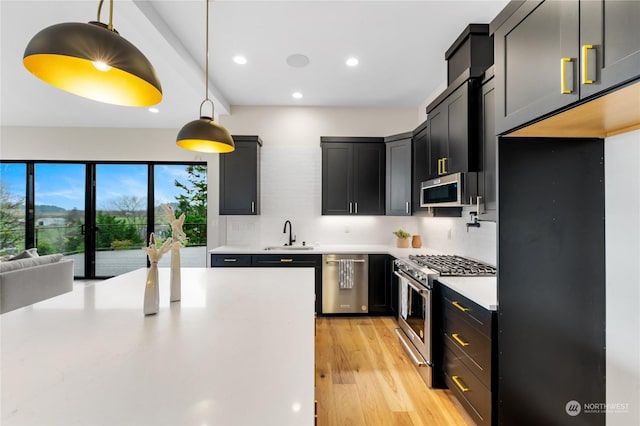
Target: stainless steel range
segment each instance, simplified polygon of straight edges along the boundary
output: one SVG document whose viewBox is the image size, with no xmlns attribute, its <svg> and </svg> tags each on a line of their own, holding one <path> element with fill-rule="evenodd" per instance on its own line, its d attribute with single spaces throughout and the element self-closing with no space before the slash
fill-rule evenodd
<svg viewBox="0 0 640 426">
<path fill-rule="evenodd" d="M 399 315 L 398 319 L 399 327 L 396 331 L 400 341 L 418 369 L 421 376 L 429 387 L 439 387 L 443 385 L 433 373 L 434 366 L 439 365 L 440 348 L 434 348 L 432 335 L 439 327 L 434 316 L 433 282 L 441 276 L 494 276 L 497 268 L 484 263 L 463 257 L 451 255 L 411 255 L 407 258 L 396 259 L 394 266 L 394 274 L 399 278 Z"/>
</svg>

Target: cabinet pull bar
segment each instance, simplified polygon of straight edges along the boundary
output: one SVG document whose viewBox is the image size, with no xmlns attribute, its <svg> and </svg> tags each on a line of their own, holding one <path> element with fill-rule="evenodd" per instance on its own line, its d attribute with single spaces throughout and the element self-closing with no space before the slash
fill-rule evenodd
<svg viewBox="0 0 640 426">
<path fill-rule="evenodd" d="M 448 173 L 446 169 L 446 162 L 448 158 L 444 157 L 442 160 L 442 174 L 446 174 Z"/>
<path fill-rule="evenodd" d="M 352 204 L 354 204 L 350 202 L 349 205 L 349 214 L 352 214 Z"/>
<path fill-rule="evenodd" d="M 468 342 L 464 342 L 459 336 L 459 334 L 455 333 L 452 334 L 453 339 L 455 339 L 461 346 L 466 347 L 464 346 L 469 346 L 469 344 Z"/>
<path fill-rule="evenodd" d="M 452 376 L 452 379 L 458 388 L 463 392 L 468 392 L 469 390 L 470 389 L 466 387 L 459 378 L 458 376 Z"/>
<path fill-rule="evenodd" d="M 254 213 L 255 213 L 255 202 L 252 201 L 251 204 L 251 212 Z"/>
<path fill-rule="evenodd" d="M 464 312 L 466 312 L 470 309 L 465 307 L 458 302 L 456 301 L 451 301 L 452 305 Z"/>
<path fill-rule="evenodd" d="M 588 72 L 588 51 L 594 48 L 593 45 L 587 44 L 582 46 L 582 84 L 593 84 L 594 80 L 589 79 Z"/>
<path fill-rule="evenodd" d="M 408 200 L 406 203 L 406 213 L 409 214 L 410 212 L 410 203 Z"/>
<path fill-rule="evenodd" d="M 561 94 L 571 94 L 572 91 L 568 89 L 566 84 L 567 74 L 567 64 L 571 62 L 571 58 L 569 57 L 565 57 L 561 58 Z"/>
<path fill-rule="evenodd" d="M 235 258 L 226 258 L 225 257 L 224 262 L 237 262 L 237 259 Z"/>
<path fill-rule="evenodd" d="M 280 262 L 284 263 L 288 263 L 293 262 L 293 259 L 289 258 L 282 258 L 281 257 Z"/>
<path fill-rule="evenodd" d="M 358 214 L 358 204 L 357 202 L 353 203 L 355 204 L 355 214 Z"/>
<path fill-rule="evenodd" d="M 438 159 L 438 167 L 437 174 L 440 175 L 442 174 L 442 159 Z"/>
</svg>

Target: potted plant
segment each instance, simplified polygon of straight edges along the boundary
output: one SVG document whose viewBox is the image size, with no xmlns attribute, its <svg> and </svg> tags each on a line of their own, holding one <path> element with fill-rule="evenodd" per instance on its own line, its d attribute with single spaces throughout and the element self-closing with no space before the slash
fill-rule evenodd
<svg viewBox="0 0 640 426">
<path fill-rule="evenodd" d="M 392 233 L 397 237 L 397 247 L 402 248 L 408 248 L 409 246 L 409 239 L 411 236 L 411 234 L 401 229 L 397 230 Z"/>
</svg>

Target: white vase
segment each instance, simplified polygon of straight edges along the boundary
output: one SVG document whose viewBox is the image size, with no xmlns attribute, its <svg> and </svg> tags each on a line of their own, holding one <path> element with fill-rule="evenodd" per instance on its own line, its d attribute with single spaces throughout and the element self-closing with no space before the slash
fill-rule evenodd
<svg viewBox="0 0 640 426">
<path fill-rule="evenodd" d="M 144 296 L 144 315 L 153 315 L 157 313 L 159 309 L 159 296 L 158 271 L 157 262 L 152 262 L 150 267 L 148 270 Z"/>
<path fill-rule="evenodd" d="M 170 302 L 180 301 L 181 297 L 181 273 L 180 252 L 180 248 L 172 248 L 171 259 L 170 289 Z"/>
</svg>

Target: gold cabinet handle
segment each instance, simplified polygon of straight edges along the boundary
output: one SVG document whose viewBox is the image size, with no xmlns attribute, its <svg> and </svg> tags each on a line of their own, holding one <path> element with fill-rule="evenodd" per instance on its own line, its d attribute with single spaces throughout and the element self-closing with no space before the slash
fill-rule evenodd
<svg viewBox="0 0 640 426">
<path fill-rule="evenodd" d="M 586 44 L 582 46 L 582 83 L 585 84 L 593 84 L 594 80 L 589 79 L 588 74 L 588 52 L 590 49 L 594 49 L 593 45 Z"/>
<path fill-rule="evenodd" d="M 284 263 L 288 263 L 293 262 L 293 259 L 287 258 L 282 258 L 281 257 L 280 262 Z"/>
<path fill-rule="evenodd" d="M 446 161 L 449 159 L 445 157 L 442 160 L 442 174 L 447 174 L 446 165 Z"/>
<path fill-rule="evenodd" d="M 564 94 L 571 94 L 571 90 L 568 89 L 566 84 L 567 72 L 567 64 L 571 62 L 572 59 L 569 57 L 564 57 L 562 58 L 561 59 L 561 93 Z"/>
<path fill-rule="evenodd" d="M 455 333 L 453 333 L 452 336 L 460 346 L 466 347 L 464 346 L 469 346 L 469 344 L 468 342 L 464 342 L 459 336 L 459 334 Z"/>
<path fill-rule="evenodd" d="M 456 301 L 452 301 L 454 302 L 451 302 L 453 306 L 457 307 L 459 309 L 464 312 L 466 312 L 470 309 L 465 307 L 458 302 Z"/>
<path fill-rule="evenodd" d="M 459 378 L 458 376 L 452 376 L 452 379 L 458 388 L 463 392 L 468 392 L 470 389 L 465 386 Z"/>
<path fill-rule="evenodd" d="M 442 174 L 441 169 L 442 171 L 442 159 L 438 159 L 438 169 L 437 174 L 440 175 Z"/>
</svg>

